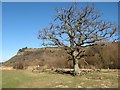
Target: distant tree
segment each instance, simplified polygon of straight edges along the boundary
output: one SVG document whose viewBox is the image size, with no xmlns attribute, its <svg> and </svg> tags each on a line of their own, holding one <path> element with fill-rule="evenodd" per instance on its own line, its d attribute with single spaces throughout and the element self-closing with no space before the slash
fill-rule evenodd
<svg viewBox="0 0 120 90">
<path fill-rule="evenodd" d="M 22 52 L 22 49 L 19 49 L 18 52 Z"/>
<path fill-rule="evenodd" d="M 80 70 L 78 64 L 78 60 L 85 55 L 85 51 L 84 47 L 91 46 L 98 44 L 100 44 L 100 42 L 115 42 L 117 39 L 117 25 L 114 24 L 109 21 L 105 21 L 100 19 L 100 18 L 102 14 L 99 12 L 95 10 L 94 6 L 87 6 L 79 8 L 75 2 L 73 5 L 72 5 L 68 8 L 64 8 L 56 9 L 57 14 L 56 15 L 54 21 L 54 23 L 50 23 L 50 27 L 48 28 L 43 28 L 43 29 L 39 31 L 39 34 L 38 39 L 43 40 L 43 44 L 41 45 L 50 46 L 56 46 L 65 48 L 65 49 L 70 56 L 73 61 L 74 75 L 76 75 L 80 74 Z"/>
<path fill-rule="evenodd" d="M 23 48 L 26 49 L 27 49 L 27 47 Z"/>
<path fill-rule="evenodd" d="M 23 51 L 28 48 L 26 47 L 22 48 Z"/>
<path fill-rule="evenodd" d="M 23 63 L 21 62 L 16 63 L 13 67 L 15 69 L 24 69 Z"/>
</svg>

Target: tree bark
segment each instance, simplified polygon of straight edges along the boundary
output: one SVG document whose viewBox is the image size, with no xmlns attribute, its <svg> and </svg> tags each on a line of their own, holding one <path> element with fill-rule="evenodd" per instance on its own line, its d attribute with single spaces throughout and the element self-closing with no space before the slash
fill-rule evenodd
<svg viewBox="0 0 120 90">
<path fill-rule="evenodd" d="M 78 63 L 78 58 L 77 57 L 78 53 L 79 52 L 75 51 L 73 53 L 73 63 L 74 71 L 74 75 L 79 75 L 80 73 L 80 69 Z"/>
<path fill-rule="evenodd" d="M 80 75 L 80 69 L 78 63 L 78 59 L 76 57 L 73 61 L 74 69 L 74 75 Z"/>
</svg>

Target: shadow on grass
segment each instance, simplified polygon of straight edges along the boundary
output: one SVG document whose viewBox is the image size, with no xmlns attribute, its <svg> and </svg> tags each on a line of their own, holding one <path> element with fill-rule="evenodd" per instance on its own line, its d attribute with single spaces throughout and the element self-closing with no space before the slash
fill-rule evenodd
<svg viewBox="0 0 120 90">
<path fill-rule="evenodd" d="M 59 74 L 66 74 L 74 76 L 74 72 L 72 71 L 59 70 L 57 70 L 53 71 Z"/>
</svg>

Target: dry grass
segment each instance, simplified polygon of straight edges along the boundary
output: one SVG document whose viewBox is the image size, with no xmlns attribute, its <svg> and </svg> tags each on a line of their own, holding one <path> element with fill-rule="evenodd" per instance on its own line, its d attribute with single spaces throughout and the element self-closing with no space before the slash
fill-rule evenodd
<svg viewBox="0 0 120 90">
<path fill-rule="evenodd" d="M 0 66 L 0 70 L 13 70 L 13 67 L 5 66 Z"/>
<path fill-rule="evenodd" d="M 31 71 L 27 70 L 4 70 L 2 73 L 2 80 L 3 78 L 2 84 L 3 88 L 117 88 L 118 86 L 118 71 L 116 70 L 107 71 L 109 70 L 103 70 L 100 72 L 93 71 L 93 72 L 84 73 L 79 76 L 75 76 L 75 77 L 68 74 L 54 74 L 46 72 L 36 73 L 32 73 Z"/>
</svg>

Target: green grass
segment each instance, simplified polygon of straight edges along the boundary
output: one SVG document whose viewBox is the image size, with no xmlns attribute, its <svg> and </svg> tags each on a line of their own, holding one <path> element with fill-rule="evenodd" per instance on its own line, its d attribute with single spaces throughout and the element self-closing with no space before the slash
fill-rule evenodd
<svg viewBox="0 0 120 90">
<path fill-rule="evenodd" d="M 40 73 L 32 73 L 31 71 L 23 70 L 24 71 L 20 70 L 5 70 L 3 71 L 2 72 L 2 87 L 5 88 L 52 88 L 59 87 L 57 88 L 61 87 L 66 88 L 64 87 L 73 88 L 78 88 L 76 87 L 84 88 L 88 88 L 86 87 L 93 88 L 106 88 L 104 87 L 117 88 L 118 86 L 118 76 L 117 78 L 118 72 L 106 72 L 108 73 L 102 72 L 90 72 L 84 75 L 78 76 L 72 77 L 74 76 L 63 74 L 65 75 L 59 74 L 51 74 L 46 72 Z"/>
<path fill-rule="evenodd" d="M 1 90 L 2 86 L 2 71 L 0 69 L 0 90 Z"/>
</svg>

